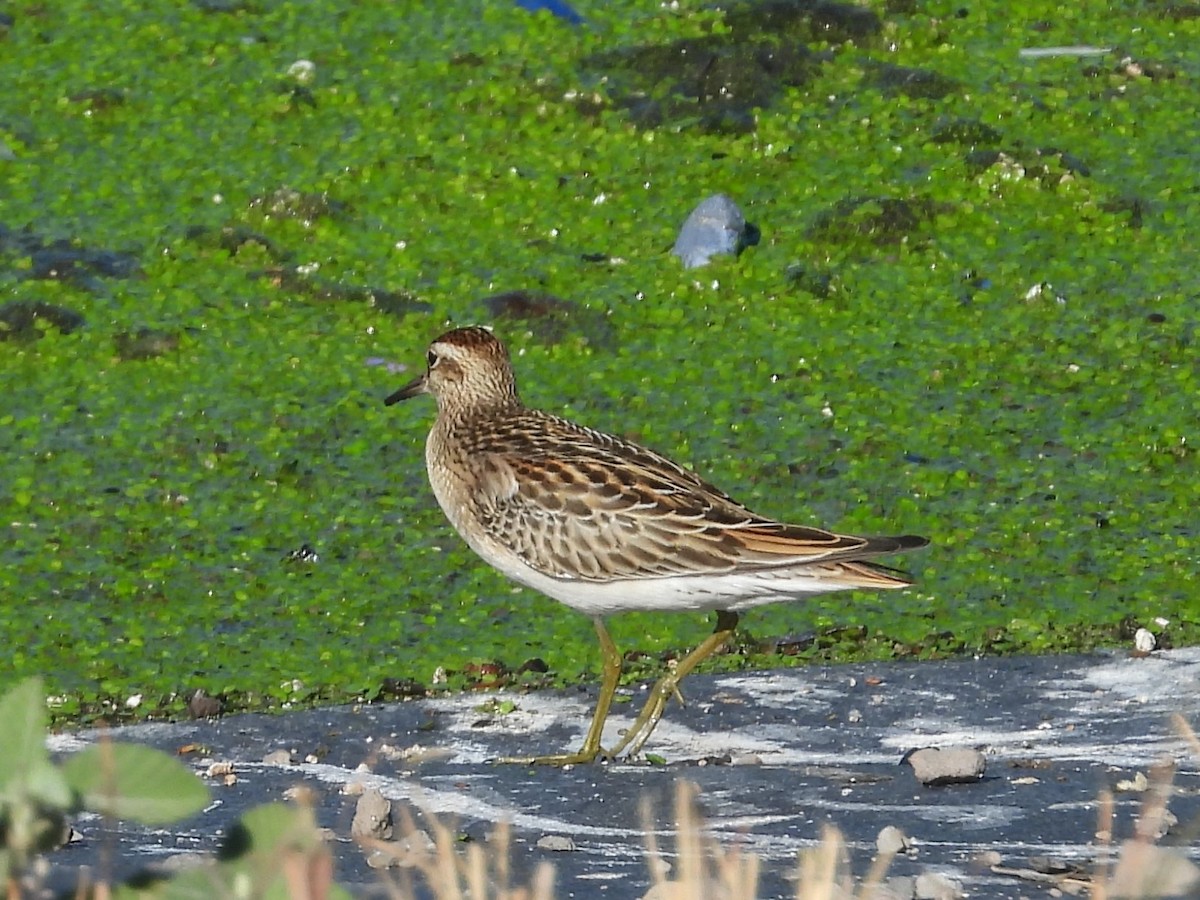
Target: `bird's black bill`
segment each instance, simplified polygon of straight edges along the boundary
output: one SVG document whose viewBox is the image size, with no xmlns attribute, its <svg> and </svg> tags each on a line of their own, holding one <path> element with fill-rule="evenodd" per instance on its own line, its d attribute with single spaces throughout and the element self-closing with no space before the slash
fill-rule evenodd
<svg viewBox="0 0 1200 900">
<path fill-rule="evenodd" d="M 426 392 L 425 380 L 425 376 L 422 375 L 399 389 L 384 400 L 385 405 L 390 406 L 398 402 L 409 399 Z"/>
</svg>

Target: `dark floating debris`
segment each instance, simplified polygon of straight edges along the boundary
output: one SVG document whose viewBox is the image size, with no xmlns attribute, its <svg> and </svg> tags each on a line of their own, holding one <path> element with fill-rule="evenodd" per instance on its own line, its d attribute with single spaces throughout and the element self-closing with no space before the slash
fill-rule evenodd
<svg viewBox="0 0 1200 900">
<path fill-rule="evenodd" d="M 199 246 L 223 250 L 235 257 L 247 245 L 259 247 L 268 257 L 277 262 L 284 263 L 292 259 L 292 253 L 281 248 L 273 241 L 262 233 L 243 226 L 225 226 L 218 228 L 195 225 L 187 228 L 185 237 Z"/>
<path fill-rule="evenodd" d="M 1007 180 L 1029 179 L 1038 181 L 1044 188 L 1052 188 L 1063 182 L 1079 177 L 1089 177 L 1091 173 L 1087 164 L 1072 154 L 1053 148 L 1027 150 L 978 149 L 965 154 L 965 162 L 970 176 L 976 177 L 993 168 L 1002 173 Z"/>
<path fill-rule="evenodd" d="M 931 224 L 938 213 L 948 211 L 950 207 L 925 198 L 852 197 L 839 202 L 830 210 L 820 215 L 810 230 L 810 236 L 817 239 L 846 243 L 864 239 L 876 246 L 888 246 L 903 243 L 916 235 L 925 227 Z"/>
<path fill-rule="evenodd" d="M 331 198 L 327 192 L 304 192 L 284 186 L 269 193 L 252 198 L 249 204 L 251 208 L 259 211 L 267 218 L 287 218 L 297 220 L 308 226 L 321 219 L 342 217 L 349 209 L 348 203 Z"/>
<path fill-rule="evenodd" d="M 574 303 L 551 294 L 520 290 L 516 290 L 486 297 L 480 301 L 487 316 L 497 320 L 516 320 L 525 323 L 544 341 L 556 343 L 566 338 L 572 331 L 581 333 L 594 343 L 609 345 L 613 339 L 612 328 L 604 312 Z"/>
<path fill-rule="evenodd" d="M 913 99 L 925 99 L 934 100 L 941 99 L 960 90 L 959 82 L 931 70 L 905 67 L 883 63 L 872 63 L 870 67 L 873 72 L 870 82 L 872 86 L 889 96 L 904 96 Z"/>
<path fill-rule="evenodd" d="M 86 106 L 89 112 L 98 112 L 124 105 L 127 99 L 126 93 L 122 90 L 110 87 L 103 87 L 83 90 L 69 95 L 67 99 L 73 103 Z"/>
<path fill-rule="evenodd" d="M 810 264 L 800 263 L 794 263 L 787 268 L 785 275 L 786 282 L 793 287 L 806 292 L 820 299 L 827 299 L 839 290 L 839 284 L 832 273 L 820 270 Z"/>
<path fill-rule="evenodd" d="M 130 332 L 121 332 L 114 335 L 114 345 L 119 358 L 124 361 L 139 361 L 153 359 L 174 351 L 180 347 L 180 332 L 144 327 Z"/>
<path fill-rule="evenodd" d="M 28 265 L 10 265 L 10 269 L 21 279 L 34 280 L 56 280 L 70 283 L 88 290 L 97 290 L 101 288 L 100 278 L 127 278 L 141 275 L 141 269 L 138 257 L 128 252 L 89 248 L 67 239 L 48 239 L 29 228 L 14 230 L 0 224 L 0 265 L 9 265 L 3 257 L 28 258 Z"/>
<path fill-rule="evenodd" d="M 35 340 L 43 336 L 47 328 L 54 328 L 63 334 L 70 334 L 84 325 L 85 319 L 83 315 L 70 308 L 42 301 L 24 300 L 15 300 L 0 305 L 0 341 L 9 340 Z"/>
<path fill-rule="evenodd" d="M 725 13 L 722 33 L 597 53 L 583 63 L 586 74 L 603 85 L 608 100 L 586 91 L 578 104 L 583 113 L 596 112 L 610 104 L 628 111 L 635 124 L 648 129 L 666 124 L 697 127 L 708 133 L 739 134 L 756 130 L 755 110 L 768 107 L 785 88 L 803 86 L 813 78 L 819 65 L 833 57 L 831 52 L 816 53 L 805 44 L 815 41 L 827 46 L 871 40 L 881 32 L 882 22 L 874 12 L 858 5 L 817 0 L 768 0 L 717 5 Z"/>
<path fill-rule="evenodd" d="M 132 254 L 105 250 L 93 250 L 76 246 L 65 240 L 57 240 L 32 252 L 30 257 L 31 263 L 30 278 L 36 279 L 70 281 L 76 283 L 85 283 L 93 276 L 112 278 L 125 278 L 140 274 L 140 264 Z"/>
<path fill-rule="evenodd" d="M 931 142 L 938 144 L 955 144 L 976 147 L 990 147 L 998 145 L 1004 139 L 1000 131 L 976 119 L 958 118 L 936 122 L 931 133 Z"/>
<path fill-rule="evenodd" d="M 315 300 L 365 302 L 390 315 L 403 315 L 411 313 L 427 313 L 432 311 L 432 306 L 408 292 L 379 289 L 368 286 L 348 285 L 314 276 L 297 267 L 277 267 L 252 274 L 256 277 L 268 279 L 278 287 L 301 294 Z"/>
</svg>

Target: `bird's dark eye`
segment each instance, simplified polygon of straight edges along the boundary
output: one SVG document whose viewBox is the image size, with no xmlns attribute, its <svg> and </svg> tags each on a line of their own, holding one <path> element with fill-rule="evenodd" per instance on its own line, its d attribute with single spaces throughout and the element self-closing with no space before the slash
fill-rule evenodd
<svg viewBox="0 0 1200 900">
<path fill-rule="evenodd" d="M 437 364 L 439 360 L 438 354 L 432 350 L 427 351 L 427 364 L 430 369 L 434 368 Z"/>
</svg>

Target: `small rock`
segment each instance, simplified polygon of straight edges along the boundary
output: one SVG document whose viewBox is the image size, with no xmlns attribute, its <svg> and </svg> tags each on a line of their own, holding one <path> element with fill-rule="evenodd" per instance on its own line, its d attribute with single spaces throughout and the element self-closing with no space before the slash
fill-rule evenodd
<svg viewBox="0 0 1200 900">
<path fill-rule="evenodd" d="M 712 256 L 720 254 L 736 255 L 740 250 L 754 242 L 754 229 L 748 226 L 740 209 L 729 196 L 721 193 L 708 197 L 695 207 L 683 225 L 671 252 L 681 259 L 685 268 L 692 268 L 706 265 Z"/>
<path fill-rule="evenodd" d="M 85 324 L 83 315 L 69 308 L 41 301 L 15 300 L 0 305 L 0 341 L 12 339 L 31 340 L 41 337 L 45 328 L 53 327 L 63 334 L 69 334 Z"/>
<path fill-rule="evenodd" d="M 391 803 L 376 789 L 372 788 L 364 791 L 357 801 L 355 813 L 351 826 L 350 833 L 352 838 L 367 838 L 379 840 L 389 840 L 392 835 Z"/>
<path fill-rule="evenodd" d="M 913 770 L 915 776 L 923 785 L 938 785 L 976 782 L 983 776 L 986 765 L 985 756 L 977 750 L 964 748 L 939 749 L 935 748 L 922 748 L 907 755 L 906 760 Z"/>
<path fill-rule="evenodd" d="M 764 764 L 761 755 L 750 753 L 746 754 L 733 755 L 730 758 L 729 764 L 733 766 L 760 766 Z"/>
<path fill-rule="evenodd" d="M 1138 652 L 1145 653 L 1149 653 L 1156 649 L 1157 644 L 1157 640 L 1154 634 L 1145 628 L 1138 628 L 1134 637 L 1135 648 Z"/>
<path fill-rule="evenodd" d="M 961 885 L 955 881 L 939 873 L 927 871 L 918 876 L 915 881 L 915 897 L 919 900 L 956 900 L 964 896 Z"/>
<path fill-rule="evenodd" d="M 210 778 L 221 778 L 233 774 L 233 763 L 226 761 L 218 761 L 210 764 L 206 770 L 205 775 Z"/>
<path fill-rule="evenodd" d="M 290 751 L 283 749 L 279 749 L 266 753 L 262 759 L 263 765 L 282 766 L 287 766 L 292 764 L 292 757 Z"/>
<path fill-rule="evenodd" d="M 566 835 L 545 835 L 538 840 L 536 845 L 538 849 L 547 850 L 557 852 L 574 852 L 577 848 L 572 838 Z"/>
<path fill-rule="evenodd" d="M 911 843 L 907 836 L 897 827 L 889 825 L 882 829 L 878 834 L 876 844 L 878 852 L 885 855 L 894 855 L 906 852 L 910 849 Z"/>
</svg>

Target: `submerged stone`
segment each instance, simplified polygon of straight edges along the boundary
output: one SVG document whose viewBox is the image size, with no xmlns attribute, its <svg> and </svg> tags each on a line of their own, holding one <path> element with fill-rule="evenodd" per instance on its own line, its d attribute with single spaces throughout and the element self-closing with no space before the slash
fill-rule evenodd
<svg viewBox="0 0 1200 900">
<path fill-rule="evenodd" d="M 351 285 L 320 278 L 292 266 L 284 266 L 257 272 L 254 276 L 268 279 L 277 286 L 317 300 L 365 302 L 390 315 L 403 315 L 415 312 L 423 313 L 432 311 L 432 306 L 406 290 L 391 290 L 362 285 Z"/>
<path fill-rule="evenodd" d="M 29 266 L 23 277 L 36 280 L 54 280 L 67 281 L 89 289 L 97 287 L 96 278 L 125 278 L 139 275 L 141 271 L 139 259 L 131 253 L 78 246 L 68 239 L 59 239 L 47 242 L 42 236 L 28 229 L 18 232 L 0 228 L 0 250 L 11 250 L 29 257 Z"/>
<path fill-rule="evenodd" d="M 820 215 L 810 231 L 811 237 L 843 243 L 864 239 L 876 246 L 897 244 L 907 240 L 933 221 L 938 212 L 946 208 L 927 198 L 870 198 L 856 197 L 846 199 L 838 203 L 830 210 Z"/>
</svg>

